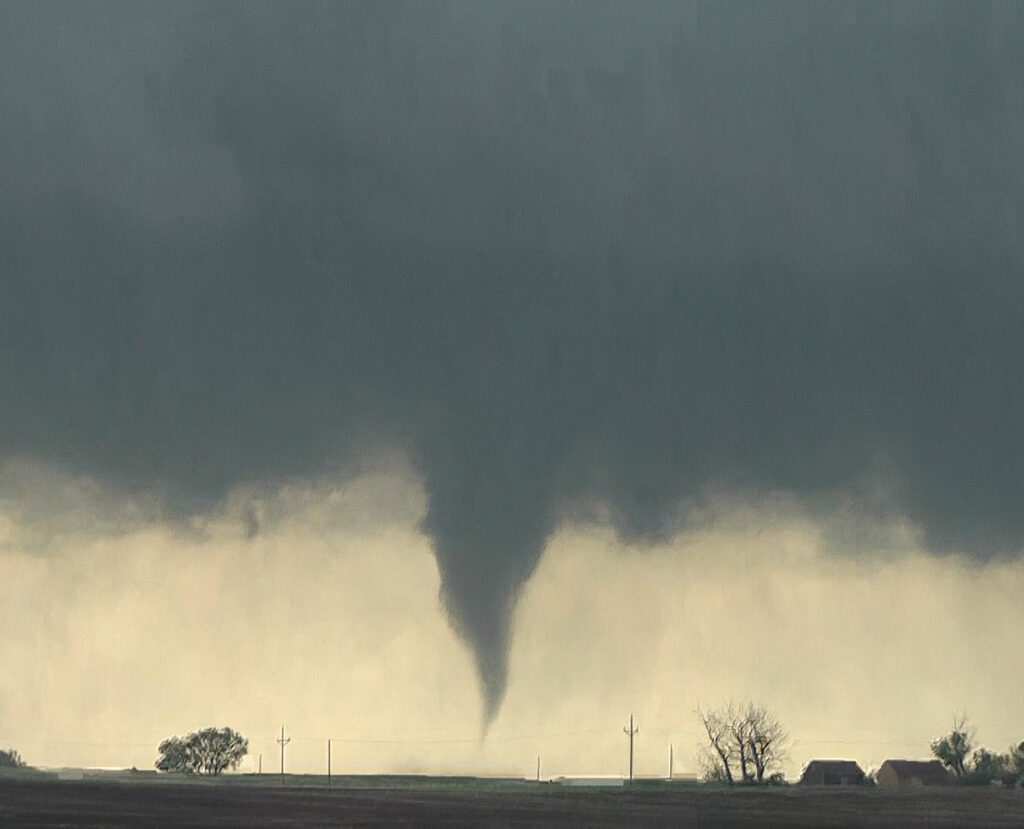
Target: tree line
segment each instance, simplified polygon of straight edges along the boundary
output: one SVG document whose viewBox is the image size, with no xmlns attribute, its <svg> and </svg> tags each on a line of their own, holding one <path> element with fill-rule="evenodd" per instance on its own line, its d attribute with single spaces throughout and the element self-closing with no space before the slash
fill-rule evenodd
<svg viewBox="0 0 1024 829">
<path fill-rule="evenodd" d="M 26 765 L 19 752 L 13 749 L 0 750 L 0 768 L 25 768 Z"/>
<path fill-rule="evenodd" d="M 989 785 L 994 782 L 1001 782 L 1006 785 L 1013 785 L 1024 780 L 1024 741 L 1011 745 L 1005 753 L 994 752 L 975 744 L 975 730 L 964 713 L 954 717 L 953 727 L 948 733 L 932 741 L 931 751 L 955 777 L 958 782 L 964 785 Z"/>
<path fill-rule="evenodd" d="M 229 769 L 236 769 L 248 751 L 248 739 L 232 729 L 207 727 L 183 736 L 173 736 L 161 742 L 158 748 L 159 755 L 154 765 L 158 771 L 200 775 L 218 775 Z M 26 763 L 16 749 L 0 750 L 0 768 L 27 769 Z"/>
<path fill-rule="evenodd" d="M 229 769 L 235 769 L 248 752 L 248 739 L 228 727 L 220 728 L 208 727 L 184 736 L 174 736 L 163 741 L 158 748 L 159 756 L 154 765 L 159 771 L 201 775 L 218 775 Z"/>
<path fill-rule="evenodd" d="M 724 707 L 696 710 L 707 739 L 698 756 L 704 780 L 731 785 L 784 784 L 784 775 L 777 769 L 786 757 L 791 737 L 770 709 L 752 702 L 741 704 L 731 702 Z M 1006 752 L 994 752 L 975 743 L 975 730 L 964 713 L 954 718 L 953 727 L 947 734 L 933 740 L 930 745 L 933 755 L 964 785 L 988 785 L 997 781 L 1007 785 L 1024 782 L 1024 741 L 1010 746 Z M 160 771 L 199 775 L 218 775 L 229 769 L 236 769 L 248 751 L 248 739 L 230 728 L 207 727 L 183 736 L 173 736 L 160 743 L 155 768 Z M 24 768 L 26 764 L 16 749 L 0 750 L 0 768 Z"/>
<path fill-rule="evenodd" d="M 751 702 L 740 704 L 731 702 L 723 707 L 707 709 L 698 707 L 697 711 L 706 739 L 698 754 L 703 780 L 731 785 L 784 783 L 784 778 L 778 767 L 786 759 L 790 737 L 776 716 L 765 707 Z M 996 752 L 976 744 L 974 731 L 965 713 L 954 718 L 953 727 L 947 734 L 933 740 L 930 745 L 932 752 L 962 785 L 988 785 L 994 782 L 1012 785 L 1024 782 L 1024 740 L 1011 746 L 1004 752 Z"/>
</svg>

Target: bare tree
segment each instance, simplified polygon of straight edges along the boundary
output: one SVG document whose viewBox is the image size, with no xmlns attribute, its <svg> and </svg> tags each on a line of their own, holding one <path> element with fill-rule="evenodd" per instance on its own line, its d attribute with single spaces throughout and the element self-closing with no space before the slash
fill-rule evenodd
<svg viewBox="0 0 1024 829">
<path fill-rule="evenodd" d="M 723 709 L 705 711 L 698 708 L 698 713 L 707 735 L 709 745 L 702 757 L 705 779 L 722 781 L 731 785 L 736 782 L 735 770 L 739 771 L 739 781 L 745 783 L 764 783 L 771 778 L 771 772 L 784 758 L 789 736 L 773 713 L 762 706 L 751 703 L 742 706 L 731 703 Z"/>
<path fill-rule="evenodd" d="M 747 740 L 751 763 L 753 763 L 757 783 L 766 782 L 766 775 L 775 766 L 785 759 L 789 736 L 775 715 L 762 706 L 751 704 L 747 707 L 745 715 Z"/>
<path fill-rule="evenodd" d="M 744 784 L 753 781 L 752 761 L 750 749 L 750 744 L 752 732 L 749 720 L 744 710 L 730 703 L 726 712 L 732 744 L 732 752 L 739 765 L 740 773 L 740 779 Z"/>
<path fill-rule="evenodd" d="M 731 769 L 732 747 L 730 723 L 726 712 L 715 711 L 711 710 L 705 712 L 699 706 L 697 712 L 706 731 L 712 754 L 708 754 L 705 760 L 705 778 L 711 780 L 718 780 L 733 785 L 734 781 Z"/>
</svg>

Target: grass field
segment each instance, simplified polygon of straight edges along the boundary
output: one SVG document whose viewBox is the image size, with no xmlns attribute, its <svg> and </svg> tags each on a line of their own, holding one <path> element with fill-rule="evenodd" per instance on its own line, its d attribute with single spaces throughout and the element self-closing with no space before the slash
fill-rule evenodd
<svg viewBox="0 0 1024 829">
<path fill-rule="evenodd" d="M 282 783 L 273 777 L 233 776 L 217 781 L 183 782 L 165 778 L 138 780 L 117 778 L 65 781 L 43 776 L 0 778 L 0 826 L 182 826 L 471 825 L 633 826 L 648 825 L 750 826 L 1024 826 L 1024 794 L 1000 789 L 943 788 L 893 794 L 870 789 L 829 790 L 792 787 L 773 789 L 726 790 L 695 786 L 636 785 L 615 789 L 569 789 L 552 784 L 448 778 L 337 778 L 327 790 L 325 778 L 296 778 Z"/>
</svg>

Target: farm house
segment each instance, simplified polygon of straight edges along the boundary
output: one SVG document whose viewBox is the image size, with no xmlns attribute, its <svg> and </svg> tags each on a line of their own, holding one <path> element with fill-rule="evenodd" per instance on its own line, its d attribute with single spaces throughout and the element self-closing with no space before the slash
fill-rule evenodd
<svg viewBox="0 0 1024 829">
<path fill-rule="evenodd" d="M 930 785 L 944 785 L 952 782 L 950 774 L 939 760 L 922 761 L 906 760 L 886 760 L 880 768 L 877 777 L 879 787 L 886 788 L 897 788 Z"/>
<path fill-rule="evenodd" d="M 810 785 L 862 785 L 865 781 L 865 774 L 857 762 L 852 760 L 813 760 L 808 763 L 801 776 L 800 783 Z"/>
</svg>

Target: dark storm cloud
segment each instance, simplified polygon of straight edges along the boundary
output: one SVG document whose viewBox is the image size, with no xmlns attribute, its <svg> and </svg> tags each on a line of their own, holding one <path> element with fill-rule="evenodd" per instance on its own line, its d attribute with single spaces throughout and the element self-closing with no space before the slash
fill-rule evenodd
<svg viewBox="0 0 1024 829">
<path fill-rule="evenodd" d="M 1024 447 L 1022 195 L 1024 191 L 1024 33 L 1016 6 L 982 4 L 583 4 L 4 4 L 0 9 L 0 451 L 60 464 L 120 486 L 159 491 L 180 508 L 202 508 L 231 486 L 345 468 L 356 444 L 405 448 L 426 482 L 427 515 L 451 620 L 476 653 L 490 716 L 503 696 L 511 606 L 559 521 L 599 507 L 627 539 L 655 539 L 671 531 L 679 506 L 715 488 L 750 495 L 785 489 L 813 503 L 839 497 L 920 522 L 933 549 L 988 555 L 1022 548 Z"/>
</svg>

